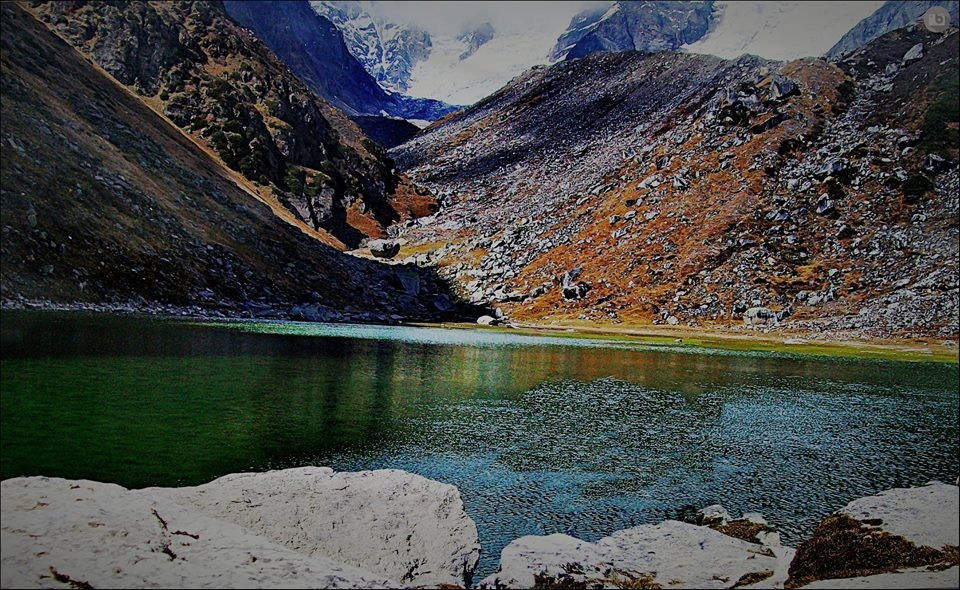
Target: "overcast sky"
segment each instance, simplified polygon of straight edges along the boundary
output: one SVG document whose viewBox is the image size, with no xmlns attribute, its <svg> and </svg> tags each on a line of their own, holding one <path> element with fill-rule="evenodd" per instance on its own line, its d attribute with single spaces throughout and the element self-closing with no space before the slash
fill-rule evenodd
<svg viewBox="0 0 960 590">
<path fill-rule="evenodd" d="M 539 28 L 556 28 L 563 30 L 574 14 L 592 5 L 604 5 L 610 2 L 585 1 L 581 0 L 553 2 L 522 1 L 517 2 L 465 1 L 452 2 L 430 1 L 388 1 L 378 2 L 377 10 L 391 19 L 416 24 L 432 33 L 456 33 L 467 24 L 475 24 L 488 21 L 499 31 L 512 32 L 532 26 Z"/>
<path fill-rule="evenodd" d="M 434 34 L 456 34 L 467 25 L 488 21 L 500 32 L 515 32 L 531 26 L 540 30 L 558 29 L 562 31 L 576 13 L 588 7 L 606 5 L 612 2 L 581 0 L 552 2 L 548 1 L 478 1 L 472 0 L 452 2 L 436 1 L 385 1 L 365 3 L 369 12 L 378 12 L 392 20 L 415 24 Z M 818 2 L 813 12 L 817 13 L 825 26 L 836 25 L 836 16 L 848 22 L 850 14 L 859 14 L 861 19 L 874 11 L 881 2 L 873 1 L 851 2 Z M 732 12 L 742 13 L 758 10 L 765 12 L 776 10 L 775 5 L 782 5 L 780 9 L 806 13 L 812 12 L 798 6 L 798 2 L 772 2 L 718 2 L 718 4 L 740 4 L 743 8 Z M 809 28 L 809 22 L 798 22 L 797 29 Z"/>
</svg>

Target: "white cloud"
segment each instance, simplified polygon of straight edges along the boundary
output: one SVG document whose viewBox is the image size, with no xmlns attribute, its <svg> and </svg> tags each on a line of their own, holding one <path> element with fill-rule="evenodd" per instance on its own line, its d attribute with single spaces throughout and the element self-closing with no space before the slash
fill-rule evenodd
<svg viewBox="0 0 960 590">
<path fill-rule="evenodd" d="M 732 58 L 748 53 L 772 59 L 783 60 L 822 55 L 859 21 L 874 12 L 884 2 L 878 1 L 844 2 L 836 1 L 792 1 L 786 2 L 731 1 L 716 3 L 719 19 L 703 39 L 684 48 L 690 52 L 714 54 L 721 57 Z"/>
<path fill-rule="evenodd" d="M 591 5 L 604 4 L 609 2 L 585 1 L 538 2 L 532 1 L 506 2 L 476 1 L 441 2 L 433 1 L 398 1 L 387 0 L 372 3 L 371 9 L 392 20 L 418 25 L 431 33 L 447 34 L 460 31 L 467 26 L 488 21 L 500 32 L 520 32 L 532 26 L 543 28 L 563 30 L 574 14 Z"/>
</svg>

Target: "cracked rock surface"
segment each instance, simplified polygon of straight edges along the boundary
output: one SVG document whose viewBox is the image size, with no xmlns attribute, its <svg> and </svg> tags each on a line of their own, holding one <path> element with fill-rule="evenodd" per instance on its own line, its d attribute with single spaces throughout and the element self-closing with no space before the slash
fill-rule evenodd
<svg viewBox="0 0 960 590">
<path fill-rule="evenodd" d="M 2 481 L 2 587 L 74 586 L 78 587 L 294 587 L 373 588 L 464 584 L 480 555 L 475 524 L 464 514 L 457 488 L 397 470 L 337 473 L 328 468 L 307 467 L 256 474 L 234 474 L 197 487 L 129 490 L 113 484 L 42 477 L 16 478 Z"/>
</svg>

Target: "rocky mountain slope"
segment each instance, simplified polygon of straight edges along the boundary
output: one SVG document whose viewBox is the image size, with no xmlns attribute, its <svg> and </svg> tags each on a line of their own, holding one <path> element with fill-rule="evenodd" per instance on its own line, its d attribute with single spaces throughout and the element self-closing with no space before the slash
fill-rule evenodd
<svg viewBox="0 0 960 590">
<path fill-rule="evenodd" d="M 436 100 L 409 97 L 384 90 L 347 48 L 342 32 L 328 20 L 314 11 L 306 0 L 289 2 L 275 2 L 264 0 L 226 0 L 224 5 L 229 16 L 241 25 L 248 28 L 278 55 L 289 68 L 314 91 L 351 115 L 381 115 L 432 121 L 452 111 L 456 108 Z"/>
<path fill-rule="evenodd" d="M 366 236 L 380 235 L 384 226 L 408 214 L 393 199 L 403 181 L 392 172 L 392 163 L 379 146 L 368 140 L 344 114 L 316 96 L 258 39 L 228 18 L 220 2 L 130 3 L 43 2 L 30 9 L 55 32 L 216 155 L 312 228 L 328 232 L 344 245 L 353 246 Z"/>
<path fill-rule="evenodd" d="M 439 213 L 395 229 L 412 260 L 439 266 L 473 300 L 499 305 L 517 320 L 732 325 L 814 330 L 824 334 L 956 336 L 958 323 L 957 66 L 957 33 L 938 35 L 913 27 L 886 34 L 836 65 L 820 60 L 772 62 L 749 56 L 730 61 L 708 56 L 671 53 L 602 53 L 530 71 L 490 97 L 435 124 L 392 152 L 401 167 L 441 195 Z"/>
<path fill-rule="evenodd" d="M 702 38 L 708 32 L 713 10 L 713 1 L 688 2 L 652 1 L 648 2 L 615 2 L 608 8 L 590 8 L 575 16 L 567 30 L 559 37 L 550 57 L 554 60 L 579 58 L 599 51 L 626 51 L 631 50 L 650 51 L 673 50 Z"/>
<path fill-rule="evenodd" d="M 826 52 L 825 56 L 830 59 L 837 59 L 864 45 L 871 40 L 893 30 L 907 26 L 923 16 L 926 11 L 935 6 L 945 8 L 950 16 L 951 24 L 955 28 L 958 24 L 958 2 L 954 0 L 913 0 L 911 1 L 887 1 L 871 15 L 865 18 L 852 28 Z"/>
<path fill-rule="evenodd" d="M 256 190 L 255 186 L 205 151 L 203 138 L 180 131 L 129 90 L 97 68 L 17 4 L 2 3 L 2 118 L 0 175 L 2 218 L 0 250 L 0 296 L 6 306 L 45 301 L 143 309 L 171 306 L 190 313 L 223 312 L 238 315 L 390 320 L 390 316 L 437 317 L 453 306 L 442 283 L 429 270 L 379 264 L 345 255 L 321 241 L 326 237 Z M 177 45 L 190 39 L 165 26 L 158 14 L 144 11 L 129 26 L 149 26 L 153 40 L 112 53 L 109 45 L 133 34 L 111 28 L 90 13 L 92 30 L 64 17 L 58 26 L 90 38 L 93 49 L 107 67 L 141 88 L 169 88 L 180 69 L 162 70 L 157 65 L 177 58 L 182 65 L 202 47 L 216 48 L 213 29 L 203 36 L 203 45 Z M 301 131 L 289 130 L 287 149 L 296 154 L 298 141 L 321 141 L 338 137 L 321 119 Z M 342 163 L 346 157 L 359 167 L 377 164 L 332 143 L 312 146 Z M 292 91 L 296 108 L 312 109 L 320 106 Z M 203 12 L 189 12 L 191 19 L 220 18 Z M 260 73 L 249 76 L 250 84 L 267 85 Z M 217 78 L 212 77 L 199 85 L 211 92 Z M 214 109 L 204 127 L 219 124 Z M 326 134 L 312 140 L 301 135 L 312 131 Z M 167 105 L 176 104 L 177 92 L 171 89 Z"/>
</svg>

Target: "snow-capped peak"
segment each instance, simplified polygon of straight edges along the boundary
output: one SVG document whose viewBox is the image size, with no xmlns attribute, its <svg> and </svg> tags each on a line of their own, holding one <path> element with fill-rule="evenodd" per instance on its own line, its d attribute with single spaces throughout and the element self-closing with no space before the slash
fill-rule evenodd
<svg viewBox="0 0 960 590">
<path fill-rule="evenodd" d="M 376 2 L 310 1 L 313 10 L 333 23 L 343 34 L 348 49 L 385 90 L 401 93 L 407 91 L 411 69 L 429 55 L 432 42 L 428 32 L 414 25 L 390 21 L 380 10 Z"/>
</svg>

